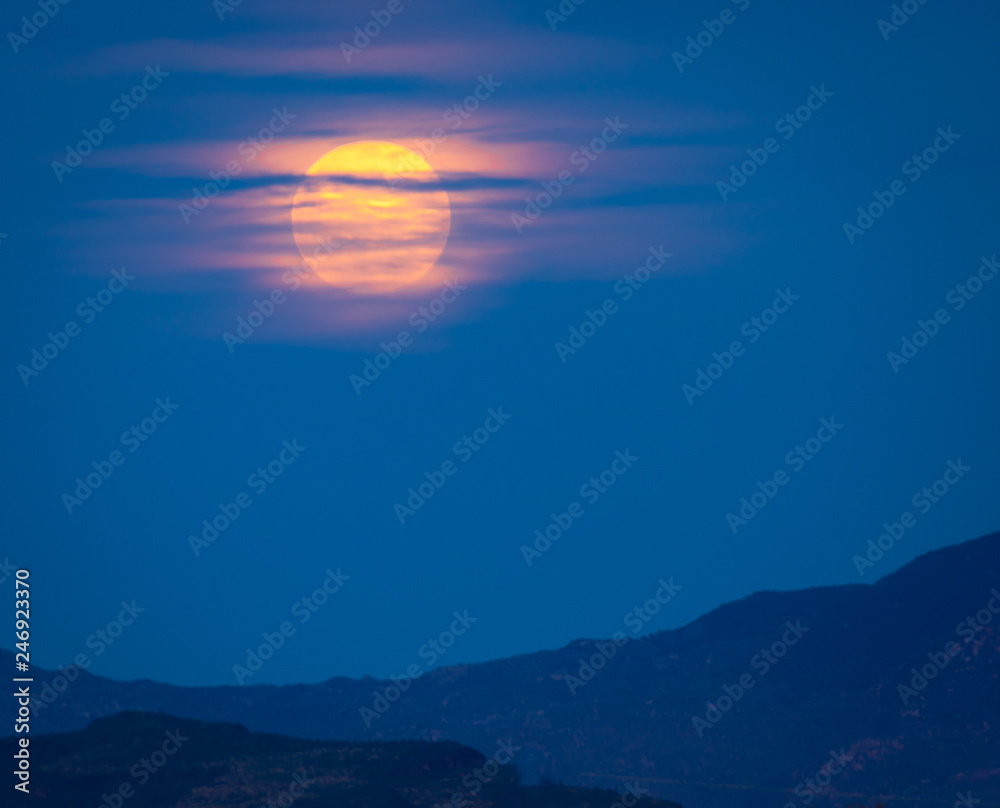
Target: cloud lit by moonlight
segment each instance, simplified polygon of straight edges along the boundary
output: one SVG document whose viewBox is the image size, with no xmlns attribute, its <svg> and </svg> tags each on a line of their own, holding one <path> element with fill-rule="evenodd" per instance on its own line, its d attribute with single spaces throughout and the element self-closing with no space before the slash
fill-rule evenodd
<svg viewBox="0 0 1000 808">
<path fill-rule="evenodd" d="M 390 293 L 420 283 L 439 258 L 447 242 L 450 226 L 450 209 L 447 193 L 441 188 L 437 174 L 422 156 L 400 145 L 384 141 L 357 141 L 332 149 L 313 163 L 295 194 L 291 213 L 295 242 L 317 281 L 361 293 L 375 294 Z"/>
</svg>

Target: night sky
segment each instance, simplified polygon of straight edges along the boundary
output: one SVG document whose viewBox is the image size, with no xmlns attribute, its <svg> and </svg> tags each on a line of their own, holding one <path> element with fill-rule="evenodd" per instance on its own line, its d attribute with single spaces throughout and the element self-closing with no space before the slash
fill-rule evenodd
<svg viewBox="0 0 1000 808">
<path fill-rule="evenodd" d="M 185 684 L 236 684 L 232 667 L 285 620 L 297 630 L 251 682 L 292 683 L 486 660 L 613 634 L 668 581 L 681 588 L 640 630 L 669 629 L 757 590 L 871 582 L 925 552 L 998 529 L 998 210 L 996 5 L 927 2 L 895 26 L 891 3 L 771 4 L 750 0 L 693 4 L 391 1 L 67 2 L 51 19 L 38 3 L 16 0 L 3 11 L 4 202 L 0 211 L 5 403 L 2 560 L 32 569 L 35 664 L 53 668 L 86 653 L 93 674 Z M 393 288 L 370 273 L 397 253 L 367 241 L 372 257 L 301 252 L 293 212 L 311 166 L 336 147 L 357 142 L 399 143 L 433 167 L 428 183 L 400 175 L 395 192 L 343 174 L 353 194 L 398 194 L 406 218 L 434 231 L 398 251 L 417 281 Z M 887 524 L 904 535 L 872 565 L 859 562 Z M 424 647 L 455 624 L 457 611 L 469 625 L 441 655 Z M 123 600 L 138 612 L 118 638 L 94 639 L 123 612 Z M 340 268 L 319 280 L 306 258 Z"/>
</svg>

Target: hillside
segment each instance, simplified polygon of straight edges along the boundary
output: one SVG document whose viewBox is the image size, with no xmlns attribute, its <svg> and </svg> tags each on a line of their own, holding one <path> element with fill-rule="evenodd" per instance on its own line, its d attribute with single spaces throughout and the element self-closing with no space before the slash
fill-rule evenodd
<svg viewBox="0 0 1000 808">
<path fill-rule="evenodd" d="M 759 593 L 722 607 L 677 630 L 661 632 L 628 642 L 586 683 L 569 688 L 569 676 L 580 676 L 581 661 L 612 647 L 600 641 L 579 640 L 564 648 L 479 664 L 438 669 L 420 678 L 382 714 L 361 716 L 392 683 L 338 678 L 314 685 L 179 688 L 147 681 L 117 682 L 84 674 L 35 720 L 37 731 L 52 732 L 81 728 L 92 719 L 125 710 L 153 711 L 213 721 L 239 722 L 253 730 L 308 738 L 352 740 L 451 739 L 490 755 L 502 736 L 522 746 L 515 763 L 529 783 L 544 778 L 578 785 L 616 787 L 628 778 L 639 778 L 655 795 L 691 806 L 768 805 L 795 799 L 794 788 L 819 772 L 835 749 L 854 758 L 821 792 L 839 806 L 872 795 L 952 801 L 960 787 L 983 801 L 1000 802 L 999 700 L 1000 640 L 988 603 L 1000 608 L 990 590 L 1000 590 L 1000 533 L 926 554 L 874 584 Z M 953 641 L 959 653 L 924 688 L 901 699 L 899 684 L 911 685 L 912 669 L 927 664 Z M 784 637 L 795 641 L 773 665 L 757 655 Z M 976 628 L 958 628 L 969 617 Z M 726 710 L 713 713 L 706 701 Z M 797 638 L 787 625 L 799 626 Z"/>
<path fill-rule="evenodd" d="M 290 797 L 303 806 L 349 808 L 427 808 L 446 803 L 472 808 L 608 808 L 619 796 L 614 792 L 549 785 L 528 787 L 519 784 L 516 771 L 509 765 L 493 766 L 476 751 L 451 742 L 399 742 L 358 744 L 314 741 L 254 733 L 238 725 L 191 721 L 158 714 L 128 712 L 96 721 L 84 730 L 47 737 L 33 776 L 31 804 L 59 807 L 123 802 L 132 808 L 213 807 L 246 808 L 271 804 L 288 805 Z M 652 807 L 678 808 L 667 803 L 649 803 Z"/>
</svg>

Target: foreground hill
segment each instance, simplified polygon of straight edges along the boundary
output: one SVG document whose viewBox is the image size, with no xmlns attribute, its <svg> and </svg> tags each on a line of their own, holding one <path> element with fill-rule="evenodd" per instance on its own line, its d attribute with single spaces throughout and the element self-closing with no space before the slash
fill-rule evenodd
<svg viewBox="0 0 1000 808">
<path fill-rule="evenodd" d="M 530 787 L 519 785 L 517 772 L 509 765 L 491 766 L 481 753 L 452 742 L 413 742 L 363 743 L 323 742 L 252 733 L 240 725 L 199 722 L 158 714 L 129 712 L 96 721 L 84 730 L 47 737 L 33 773 L 30 800 L 33 805 L 61 808 L 72 805 L 127 805 L 131 808 L 208 808 L 215 805 L 239 808 L 296 803 L 317 808 L 427 808 L 444 803 L 472 808 L 607 808 L 619 798 L 616 792 L 551 785 Z M 650 803 L 650 808 L 680 808 L 670 803 Z"/>
<path fill-rule="evenodd" d="M 637 779 L 654 794 L 696 808 L 793 804 L 869 802 L 862 794 L 955 803 L 957 791 L 1000 804 L 1000 636 L 997 632 L 1000 584 L 1000 533 L 926 554 L 876 583 L 757 594 L 718 609 L 684 627 L 628 641 L 585 684 L 580 662 L 611 655 L 608 642 L 579 640 L 562 649 L 478 664 L 437 669 L 419 678 L 392 705 L 375 701 L 392 682 L 338 678 L 314 685 L 179 688 L 147 681 L 118 682 L 83 674 L 37 716 L 33 731 L 65 731 L 123 710 L 155 711 L 205 720 L 239 722 L 254 730 L 308 738 L 371 739 L 448 738 L 493 755 L 498 739 L 511 737 L 521 748 L 514 763 L 527 778 L 616 788 Z M 946 661 L 923 688 L 913 669 Z M 845 767 L 829 762 L 832 750 L 851 758 Z M 36 671 L 36 695 L 51 675 Z"/>
</svg>

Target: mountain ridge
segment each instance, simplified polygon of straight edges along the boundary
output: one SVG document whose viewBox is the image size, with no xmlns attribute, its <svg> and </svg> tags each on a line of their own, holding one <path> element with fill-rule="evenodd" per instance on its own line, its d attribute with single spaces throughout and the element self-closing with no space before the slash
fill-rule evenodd
<svg viewBox="0 0 1000 808">
<path fill-rule="evenodd" d="M 757 590 L 734 600 L 725 602 L 694 618 L 684 625 L 666 629 L 659 629 L 630 639 L 630 641 L 647 640 L 661 635 L 684 631 L 722 611 L 751 601 L 756 598 L 774 595 L 783 596 L 832 590 L 842 591 L 854 588 L 860 590 L 878 586 L 916 565 L 941 554 L 946 555 L 959 548 L 1000 538 L 999 531 L 951 545 L 931 550 L 912 559 L 897 569 L 869 582 L 842 584 L 826 584 L 786 590 L 776 589 Z M 608 640 L 606 637 L 577 637 L 556 648 L 519 652 L 509 656 L 474 662 L 441 665 L 426 672 L 422 676 L 441 670 L 499 663 L 536 655 L 555 654 L 583 643 L 591 643 Z M 339 681 L 361 682 L 365 681 L 388 682 L 389 678 L 383 679 L 366 674 L 356 678 L 348 676 L 336 675 L 314 682 L 296 682 L 281 684 L 263 683 L 251 685 L 255 687 L 285 687 L 316 686 Z M 123 684 L 136 683 L 152 683 L 166 687 L 190 688 L 231 687 L 227 684 L 213 685 L 175 685 L 147 677 L 140 677 L 133 679 L 113 679 L 109 677 L 98 677 Z M 0 659 L 7 657 L 13 659 L 14 651 L 0 645 Z M 36 670 L 54 671 L 36 667 Z"/>
<path fill-rule="evenodd" d="M 955 799 L 941 788 L 976 782 L 979 798 L 1000 797 L 1000 773 L 994 728 L 1000 720 L 1000 711 L 992 694 L 1000 675 L 1000 643 L 995 622 L 979 627 L 967 641 L 956 632 L 962 621 L 984 608 L 1000 584 L 1000 533 L 927 553 L 871 583 L 816 587 L 785 592 L 763 591 L 720 606 L 684 626 L 628 639 L 623 645 L 607 640 L 577 639 L 559 649 L 431 670 L 413 681 L 395 698 L 388 680 L 334 677 L 318 684 L 179 687 L 143 680 L 116 682 L 84 673 L 34 720 L 40 732 L 75 730 L 96 717 L 134 708 L 211 721 L 234 721 L 260 732 L 277 732 L 303 738 L 356 740 L 451 739 L 488 753 L 499 737 L 512 737 L 525 748 L 515 763 L 530 783 L 546 778 L 574 785 L 592 785 L 596 777 L 644 777 L 652 794 L 697 808 L 766 804 L 748 791 L 737 800 L 724 789 L 665 782 L 737 784 L 759 789 L 788 789 L 819 771 L 835 749 L 856 758 L 824 791 L 823 797 L 837 802 L 841 793 L 895 794 L 916 799 Z M 960 643 L 959 653 L 923 688 L 904 701 L 898 688 L 911 684 L 911 670 L 926 664 L 950 642 Z M 921 771 L 930 782 L 912 783 L 911 771 Z"/>
</svg>

